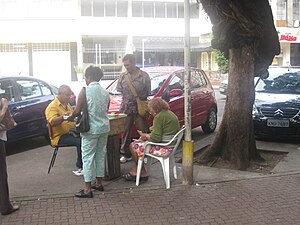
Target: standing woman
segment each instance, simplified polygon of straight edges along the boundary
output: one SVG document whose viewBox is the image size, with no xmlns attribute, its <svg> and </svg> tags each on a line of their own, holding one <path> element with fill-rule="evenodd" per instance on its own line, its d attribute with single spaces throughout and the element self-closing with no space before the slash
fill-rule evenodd
<svg viewBox="0 0 300 225">
<path fill-rule="evenodd" d="M 7 215 L 12 213 L 18 210 L 19 209 L 19 205 L 12 205 L 9 199 L 8 179 L 7 175 L 6 156 L 6 152 L 4 140 L 5 141 L 7 140 L 6 131 L 1 131 L 0 134 L 0 206 L 1 214 L 3 215 Z M 0 108 L 1 106 L 0 115 L 0 122 L 3 119 L 5 114 L 8 109 L 8 103 L 7 99 L 3 98 L 2 98 L 0 102 L 1 103 Z"/>
<path fill-rule="evenodd" d="M 88 108 L 90 131 L 81 134 L 82 138 L 82 150 L 83 172 L 85 184 L 85 189 L 75 193 L 75 196 L 81 198 L 93 198 L 92 188 L 99 191 L 104 191 L 102 184 L 102 179 L 105 175 L 105 157 L 108 134 L 110 129 L 109 124 L 109 120 L 107 114 L 110 100 L 109 93 L 98 83 L 103 76 L 103 72 L 99 67 L 89 66 L 85 72 L 85 80 L 87 85 L 86 90 L 86 96 Z M 79 94 L 76 108 L 74 112 L 75 115 L 79 114 L 82 108 L 85 96 L 83 90 Z M 92 186 L 91 182 L 96 178 L 96 182 Z"/>
</svg>

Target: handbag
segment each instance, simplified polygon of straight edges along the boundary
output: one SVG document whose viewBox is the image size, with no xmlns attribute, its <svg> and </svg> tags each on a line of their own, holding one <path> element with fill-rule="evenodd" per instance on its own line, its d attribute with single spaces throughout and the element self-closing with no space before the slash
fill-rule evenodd
<svg viewBox="0 0 300 225">
<path fill-rule="evenodd" d="M 149 100 L 145 100 L 145 101 L 140 99 L 137 94 L 136 91 L 126 73 L 124 76 L 127 82 L 132 93 L 135 97 L 137 102 L 138 112 L 138 113 L 141 117 L 145 117 L 149 114 L 148 101 Z"/>
<path fill-rule="evenodd" d="M 82 109 L 80 114 L 77 118 L 76 125 L 76 130 L 78 133 L 82 133 L 87 132 L 90 130 L 89 117 L 87 107 L 86 90 L 84 86 L 83 89 L 84 96 Z"/>
<path fill-rule="evenodd" d="M 0 131 L 6 131 L 14 128 L 18 125 L 17 124 L 11 114 L 9 110 L 7 108 L 7 110 L 1 122 L 0 123 Z"/>
</svg>

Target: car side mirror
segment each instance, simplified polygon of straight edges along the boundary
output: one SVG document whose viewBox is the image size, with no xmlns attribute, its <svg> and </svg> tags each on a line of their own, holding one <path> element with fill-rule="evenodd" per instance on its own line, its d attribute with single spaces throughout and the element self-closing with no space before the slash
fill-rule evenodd
<svg viewBox="0 0 300 225">
<path fill-rule="evenodd" d="M 180 89 L 174 89 L 170 90 L 168 94 L 170 98 L 171 97 L 174 97 L 179 96 L 183 94 L 183 91 Z"/>
</svg>

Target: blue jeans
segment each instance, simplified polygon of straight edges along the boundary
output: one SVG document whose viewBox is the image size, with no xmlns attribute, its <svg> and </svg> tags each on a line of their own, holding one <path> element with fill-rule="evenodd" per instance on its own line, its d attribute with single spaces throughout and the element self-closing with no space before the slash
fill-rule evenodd
<svg viewBox="0 0 300 225">
<path fill-rule="evenodd" d="M 69 134 L 65 134 L 61 136 L 58 143 L 59 144 L 71 146 L 76 146 L 77 150 L 77 160 L 76 165 L 78 168 L 82 168 L 82 159 L 81 142 L 81 137 L 75 137 Z"/>
</svg>

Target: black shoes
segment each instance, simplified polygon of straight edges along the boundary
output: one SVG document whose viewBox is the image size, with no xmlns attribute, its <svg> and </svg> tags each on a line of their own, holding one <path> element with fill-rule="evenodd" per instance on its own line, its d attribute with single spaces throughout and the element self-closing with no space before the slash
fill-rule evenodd
<svg viewBox="0 0 300 225">
<path fill-rule="evenodd" d="M 10 210 L 5 212 L 1 212 L 2 215 L 8 215 L 18 210 L 19 210 L 20 206 L 18 205 L 13 205 L 11 209 Z"/>
<path fill-rule="evenodd" d="M 98 191 L 102 191 L 100 192 L 104 191 L 104 189 L 102 185 L 98 187 L 97 188 L 96 183 L 92 184 L 91 188 Z"/>
<path fill-rule="evenodd" d="M 91 192 L 85 193 L 84 190 L 80 190 L 79 192 L 75 193 L 75 197 L 82 198 L 93 198 L 93 193 Z"/>
</svg>

